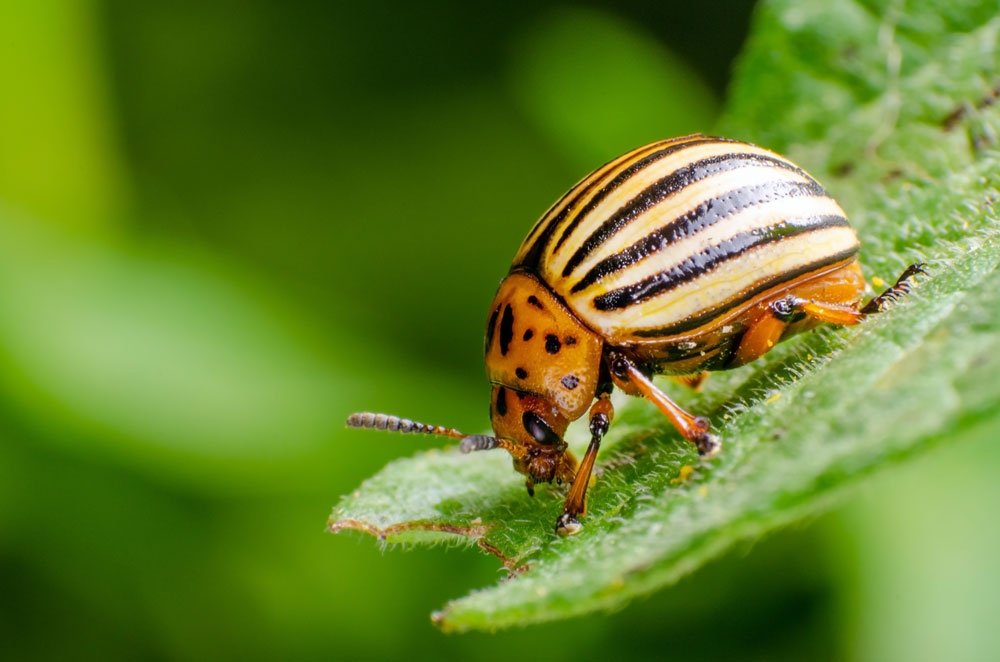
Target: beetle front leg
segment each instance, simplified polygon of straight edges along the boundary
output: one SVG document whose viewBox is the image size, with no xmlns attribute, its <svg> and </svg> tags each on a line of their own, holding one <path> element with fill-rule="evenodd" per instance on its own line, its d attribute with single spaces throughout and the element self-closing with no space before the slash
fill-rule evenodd
<svg viewBox="0 0 1000 662">
<path fill-rule="evenodd" d="M 614 411 L 609 392 L 602 392 L 590 410 L 590 428 L 592 436 L 591 441 L 577 471 L 564 505 L 564 512 L 557 518 L 555 529 L 559 535 L 571 535 L 576 533 L 582 528 L 577 518 L 586 513 L 586 493 L 589 486 L 594 465 L 603 437 L 607 432 L 614 417 Z"/>
</svg>

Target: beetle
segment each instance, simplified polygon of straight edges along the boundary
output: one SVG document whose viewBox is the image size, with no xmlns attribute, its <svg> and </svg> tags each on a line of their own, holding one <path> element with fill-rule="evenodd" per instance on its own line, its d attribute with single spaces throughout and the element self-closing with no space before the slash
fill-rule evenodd
<svg viewBox="0 0 1000 662">
<path fill-rule="evenodd" d="M 610 398 L 613 388 L 650 400 L 703 457 L 711 457 L 722 447 L 707 418 L 687 413 L 651 381 L 654 374 L 691 375 L 737 367 L 759 358 L 782 340 L 820 324 L 853 325 L 910 291 L 911 281 L 926 265 L 911 264 L 891 287 L 861 306 L 865 283 L 858 261 L 859 241 L 840 206 L 813 177 L 781 155 L 742 141 L 696 134 L 647 144 L 616 158 L 586 176 L 544 213 L 522 243 L 490 306 L 485 335 L 485 364 L 491 387 L 490 416 L 494 435 L 473 435 L 383 414 L 361 413 L 350 416 L 348 426 L 441 435 L 460 439 L 462 452 L 502 448 L 511 454 L 515 470 L 525 475 L 529 496 L 537 483 L 571 484 L 555 532 L 565 535 L 579 531 L 595 459 L 615 414 Z M 563 440 L 568 424 L 588 412 L 591 441 L 579 464 Z"/>
</svg>

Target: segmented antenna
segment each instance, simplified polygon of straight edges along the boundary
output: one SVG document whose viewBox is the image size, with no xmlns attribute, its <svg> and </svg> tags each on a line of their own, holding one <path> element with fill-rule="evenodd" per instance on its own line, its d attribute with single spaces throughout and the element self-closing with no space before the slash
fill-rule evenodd
<svg viewBox="0 0 1000 662">
<path fill-rule="evenodd" d="M 482 450 L 489 450 L 499 447 L 500 443 L 496 438 L 488 435 L 466 435 L 452 428 L 446 428 L 442 426 L 434 426 L 404 418 L 380 413 L 362 412 L 350 415 L 346 422 L 349 427 L 358 428 L 368 428 L 409 434 L 414 433 L 444 436 L 461 440 L 460 450 L 464 453 Z"/>
<path fill-rule="evenodd" d="M 499 442 L 497 438 L 487 435 L 470 435 L 463 438 L 460 447 L 461 453 L 467 453 L 475 451 L 490 450 L 499 447 Z"/>
<path fill-rule="evenodd" d="M 431 425 L 396 416 L 379 413 L 361 412 L 350 415 L 346 422 L 349 427 L 358 428 L 368 428 L 409 434 L 414 433 L 444 436 L 457 439 L 464 439 L 466 435 L 454 429 Z"/>
</svg>

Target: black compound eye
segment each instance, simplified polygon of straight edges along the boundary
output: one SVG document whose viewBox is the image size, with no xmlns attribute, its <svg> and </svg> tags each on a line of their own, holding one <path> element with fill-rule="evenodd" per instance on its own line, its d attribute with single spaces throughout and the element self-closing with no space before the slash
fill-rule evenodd
<svg viewBox="0 0 1000 662">
<path fill-rule="evenodd" d="M 532 412 L 525 412 L 522 417 L 522 422 L 525 429 L 538 443 L 546 445 L 558 444 L 561 440 L 560 437 L 538 415 Z"/>
</svg>

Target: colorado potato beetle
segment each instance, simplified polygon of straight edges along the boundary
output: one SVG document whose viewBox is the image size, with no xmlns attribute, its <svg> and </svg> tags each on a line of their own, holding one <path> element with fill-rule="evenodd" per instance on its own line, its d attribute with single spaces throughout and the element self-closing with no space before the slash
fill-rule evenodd
<svg viewBox="0 0 1000 662">
<path fill-rule="evenodd" d="M 571 484 L 555 529 L 560 534 L 576 533 L 586 509 L 586 494 L 600 445 L 615 415 L 610 398 L 613 388 L 649 399 L 703 456 L 713 456 L 722 446 L 706 418 L 689 414 L 652 383 L 653 374 L 690 375 L 740 366 L 765 354 L 778 342 L 821 323 L 852 326 L 910 290 L 910 280 L 924 265 L 909 266 L 893 286 L 861 307 L 865 285 L 857 257 L 860 242 L 840 206 L 811 175 L 778 154 L 744 142 L 696 134 L 646 145 L 613 160 L 586 176 L 544 214 L 525 238 L 490 307 L 485 336 L 485 364 L 492 388 L 490 412 L 494 436 L 472 435 L 382 414 L 361 413 L 350 416 L 348 426 L 443 435 L 461 440 L 462 452 L 502 448 L 511 454 L 515 470 L 525 475 L 529 495 L 537 482 Z M 589 411 L 591 442 L 579 464 L 563 439 L 568 425 Z"/>
</svg>

